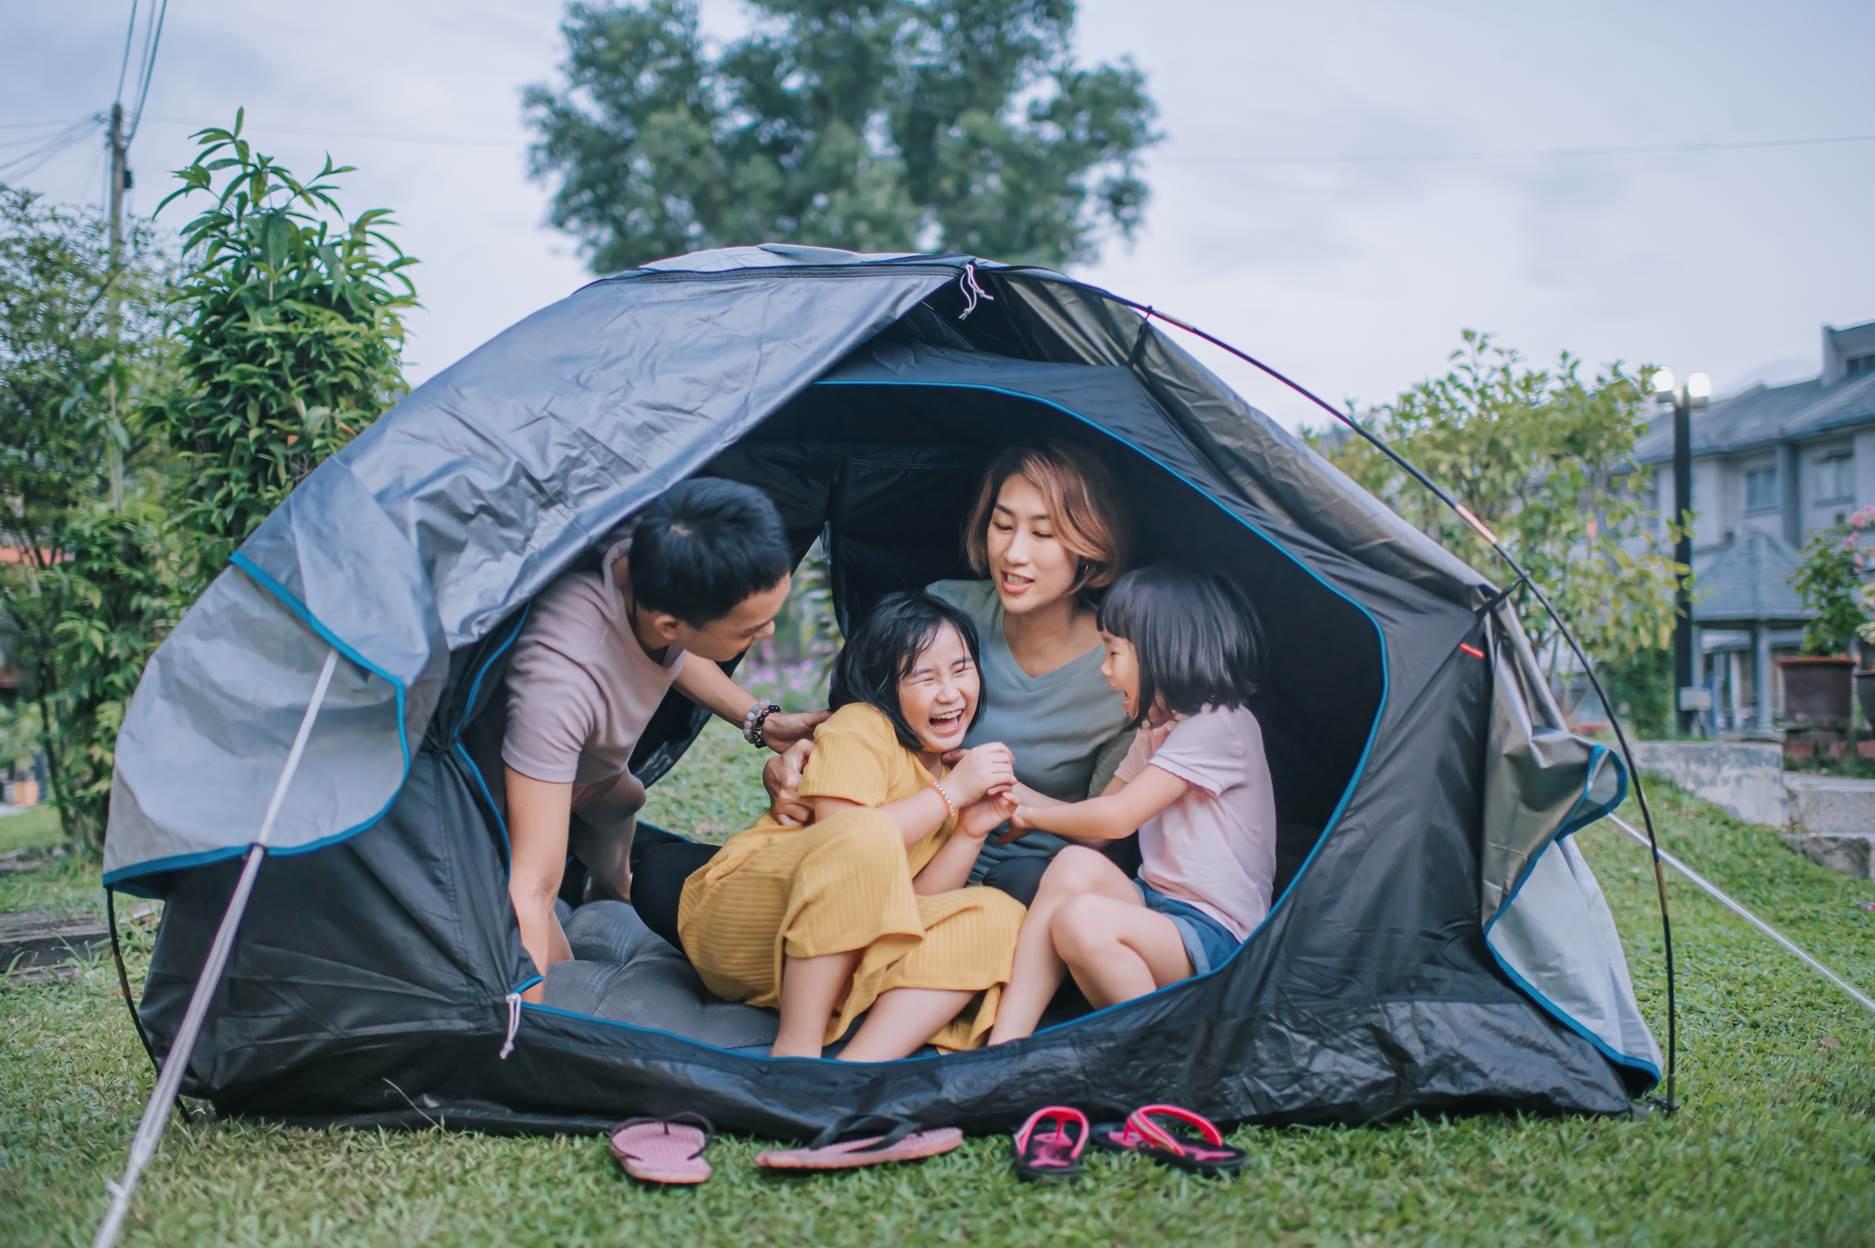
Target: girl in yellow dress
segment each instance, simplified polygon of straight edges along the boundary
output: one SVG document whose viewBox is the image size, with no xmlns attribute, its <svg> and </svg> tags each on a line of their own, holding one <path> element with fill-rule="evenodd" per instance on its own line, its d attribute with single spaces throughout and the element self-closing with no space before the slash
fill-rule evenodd
<svg viewBox="0 0 1875 1248">
<path fill-rule="evenodd" d="M 957 1050 L 981 1045 L 992 1026 L 1026 908 L 997 889 L 964 886 L 986 836 L 1013 813 L 1014 759 L 1000 742 L 960 749 L 980 706 L 977 635 L 968 615 L 928 594 L 891 594 L 854 633 L 837 659 L 829 693 L 834 714 L 822 725 L 798 791 L 815 815 L 808 827 L 783 825 L 771 813 L 732 840 L 684 884 L 677 925 L 683 948 L 713 994 L 780 1010 L 780 1027 L 772 1051 L 776 1056 L 816 1056 L 866 1014 L 840 1059 L 875 1062 L 905 1057 L 926 1043 Z"/>
</svg>

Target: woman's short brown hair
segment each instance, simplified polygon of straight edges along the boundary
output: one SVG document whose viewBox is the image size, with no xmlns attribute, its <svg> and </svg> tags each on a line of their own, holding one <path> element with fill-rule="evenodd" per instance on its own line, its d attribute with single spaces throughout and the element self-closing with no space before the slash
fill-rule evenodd
<svg viewBox="0 0 1875 1248">
<path fill-rule="evenodd" d="M 988 573 L 987 532 L 997 497 L 1006 480 L 1020 475 L 1041 492 L 1059 542 L 1080 561 L 1072 592 L 1081 593 L 1106 587 L 1124 570 L 1127 548 L 1124 520 L 1118 513 L 1118 498 L 1108 467 L 1092 453 L 1070 445 L 1007 447 L 994 458 L 985 474 L 965 531 L 965 554 L 978 575 Z"/>
</svg>

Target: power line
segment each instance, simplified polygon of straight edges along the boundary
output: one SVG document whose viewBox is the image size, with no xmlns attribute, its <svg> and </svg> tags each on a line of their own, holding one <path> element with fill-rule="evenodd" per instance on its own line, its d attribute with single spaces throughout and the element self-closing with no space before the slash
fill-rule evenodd
<svg viewBox="0 0 1875 1248">
<path fill-rule="evenodd" d="M 139 4 L 139 0 L 132 0 L 132 3 L 117 83 L 114 89 L 114 100 L 121 102 L 124 83 L 130 55 L 130 50 L 135 30 Z"/>
<path fill-rule="evenodd" d="M 0 163 L 0 174 L 9 174 L 15 178 L 27 176 L 41 168 L 84 137 L 85 130 L 97 124 L 97 118 L 87 118 L 56 133 L 36 147 L 29 151 Z"/>
<path fill-rule="evenodd" d="M 1545 159 L 1561 159 L 1738 151 L 1850 144 L 1875 143 L 1875 134 L 1745 140 L 1539 148 L 1533 149 L 1436 153 L 1359 154 L 1312 156 L 1228 156 L 1164 158 L 1157 163 L 1200 165 L 1308 166 L 1408 163 L 1476 162 Z"/>
<path fill-rule="evenodd" d="M 169 0 L 163 0 L 151 25 L 147 43 L 147 53 L 144 59 L 137 102 L 132 112 L 129 132 L 124 141 L 126 150 L 134 140 L 142 118 L 143 109 L 149 93 Z"/>
</svg>

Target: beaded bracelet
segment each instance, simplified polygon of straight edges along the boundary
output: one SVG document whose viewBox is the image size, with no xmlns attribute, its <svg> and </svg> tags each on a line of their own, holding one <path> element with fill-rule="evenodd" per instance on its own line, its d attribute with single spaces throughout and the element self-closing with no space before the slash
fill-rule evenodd
<svg viewBox="0 0 1875 1248">
<path fill-rule="evenodd" d="M 743 736 L 755 748 L 766 748 L 767 744 L 763 735 L 765 724 L 770 715 L 780 712 L 782 708 L 776 704 L 770 703 L 765 705 L 758 703 L 745 714 Z"/>
<path fill-rule="evenodd" d="M 958 816 L 958 808 L 952 796 L 942 781 L 933 779 L 931 783 L 933 788 L 938 792 L 946 807 L 949 820 L 955 820 Z"/>
</svg>

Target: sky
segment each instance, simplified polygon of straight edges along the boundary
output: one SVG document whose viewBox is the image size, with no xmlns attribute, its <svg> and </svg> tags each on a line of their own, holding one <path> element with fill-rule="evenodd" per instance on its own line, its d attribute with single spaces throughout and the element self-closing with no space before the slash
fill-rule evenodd
<svg viewBox="0 0 1875 1248">
<path fill-rule="evenodd" d="M 1816 375 L 1822 326 L 1875 321 L 1875 143 L 1809 141 L 1875 135 L 1875 4 L 1844 2 L 1514 5 L 1437 0 L 1410 3 L 1082 0 L 1075 49 L 1084 63 L 1130 56 L 1144 70 L 1164 137 L 1144 161 L 1153 197 L 1142 232 L 1073 274 L 1176 315 L 1255 355 L 1336 403 L 1377 404 L 1442 369 L 1463 328 L 1485 329 L 1536 362 L 1570 351 L 1593 365 L 1615 360 L 1710 372 L 1719 392 Z M 313 172 L 326 150 L 359 169 L 342 184 L 346 208 L 391 207 L 425 306 L 409 316 L 408 377 L 419 382 L 591 277 L 571 240 L 545 225 L 549 189 L 526 178 L 522 87 L 554 80 L 563 49 L 553 0 L 324 0 L 318 5 L 249 5 L 230 0 L 172 0 L 132 152 L 131 210 L 148 214 L 191 153 L 190 131 L 247 110 L 247 135 L 294 170 Z M 0 13 L 0 166 L 32 153 L 52 127 L 109 109 L 123 57 L 130 0 L 7 5 Z M 101 203 L 106 187 L 102 131 L 0 175 L 60 200 Z M 1286 425 L 1320 424 L 1324 415 L 1243 365 L 1186 339 L 1229 382 Z M 705 33 L 733 39 L 749 19 L 736 0 L 704 0 Z M 125 92 L 135 89 L 140 47 L 133 48 Z"/>
</svg>

